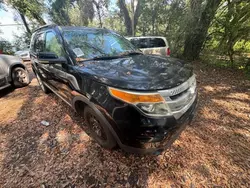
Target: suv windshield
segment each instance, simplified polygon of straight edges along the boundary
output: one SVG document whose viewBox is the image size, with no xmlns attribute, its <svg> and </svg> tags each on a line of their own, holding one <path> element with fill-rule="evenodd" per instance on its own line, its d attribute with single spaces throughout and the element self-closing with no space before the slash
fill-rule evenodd
<svg viewBox="0 0 250 188">
<path fill-rule="evenodd" d="M 86 30 L 66 30 L 68 31 L 64 31 L 64 37 L 76 56 L 77 57 L 86 59 L 90 59 L 98 57 L 111 56 L 118 56 L 126 53 L 127 52 L 133 52 L 137 50 L 129 41 L 122 37 L 114 33 L 103 30 L 90 31 Z"/>
</svg>

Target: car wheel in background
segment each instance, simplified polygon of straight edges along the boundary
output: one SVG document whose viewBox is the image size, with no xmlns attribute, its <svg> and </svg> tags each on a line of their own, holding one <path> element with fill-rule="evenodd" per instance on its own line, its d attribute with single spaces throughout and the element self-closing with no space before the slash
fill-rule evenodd
<svg viewBox="0 0 250 188">
<path fill-rule="evenodd" d="M 14 87 L 19 88 L 17 87 L 22 87 L 26 86 L 30 83 L 30 79 L 29 76 L 28 71 L 24 69 L 21 67 L 17 67 L 13 69 L 12 72 L 12 83 Z"/>
</svg>

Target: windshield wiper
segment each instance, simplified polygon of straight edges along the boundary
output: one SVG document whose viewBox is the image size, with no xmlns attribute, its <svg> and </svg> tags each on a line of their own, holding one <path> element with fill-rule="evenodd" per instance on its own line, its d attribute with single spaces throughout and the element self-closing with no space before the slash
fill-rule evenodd
<svg viewBox="0 0 250 188">
<path fill-rule="evenodd" d="M 104 55 L 98 56 L 91 58 L 83 60 L 82 62 L 94 60 L 99 60 L 112 59 L 117 58 L 117 56 L 113 56 L 105 54 Z"/>
<path fill-rule="evenodd" d="M 94 60 L 100 60 L 113 59 L 118 58 L 129 55 L 143 54 L 142 52 L 138 51 L 126 51 L 117 55 L 111 55 L 105 54 L 91 58 L 84 60 L 82 62 Z"/>
</svg>

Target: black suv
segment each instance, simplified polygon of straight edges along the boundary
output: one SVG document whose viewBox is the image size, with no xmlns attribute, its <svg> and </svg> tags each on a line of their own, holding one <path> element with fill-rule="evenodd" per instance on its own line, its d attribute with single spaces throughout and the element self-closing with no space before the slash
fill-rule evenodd
<svg viewBox="0 0 250 188">
<path fill-rule="evenodd" d="M 102 146 L 109 149 L 114 148 L 117 144 L 122 148 L 127 151 L 139 153 L 159 153 L 172 144 L 185 127 L 186 124 L 191 121 L 195 110 L 197 101 L 196 82 L 195 76 L 190 65 L 180 60 L 172 58 L 153 55 L 145 55 L 137 49 L 127 40 L 115 32 L 105 29 L 101 29 L 82 27 L 62 27 L 54 25 L 50 25 L 39 28 L 33 33 L 30 48 L 30 52 L 33 70 L 42 89 L 46 93 L 52 91 L 76 111 L 83 115 L 90 131 L 90 135 Z"/>
</svg>

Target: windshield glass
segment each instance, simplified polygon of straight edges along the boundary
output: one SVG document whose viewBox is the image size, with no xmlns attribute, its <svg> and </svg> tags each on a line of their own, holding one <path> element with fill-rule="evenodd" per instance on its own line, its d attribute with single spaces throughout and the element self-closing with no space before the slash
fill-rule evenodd
<svg viewBox="0 0 250 188">
<path fill-rule="evenodd" d="M 68 31 L 64 31 L 64 37 L 76 56 L 76 57 L 80 58 L 89 59 L 102 56 L 116 56 L 126 52 L 135 51 L 136 51 L 136 49 L 129 41 L 122 37 L 117 34 L 103 30 L 90 31 L 80 30 L 70 30 Z"/>
</svg>

